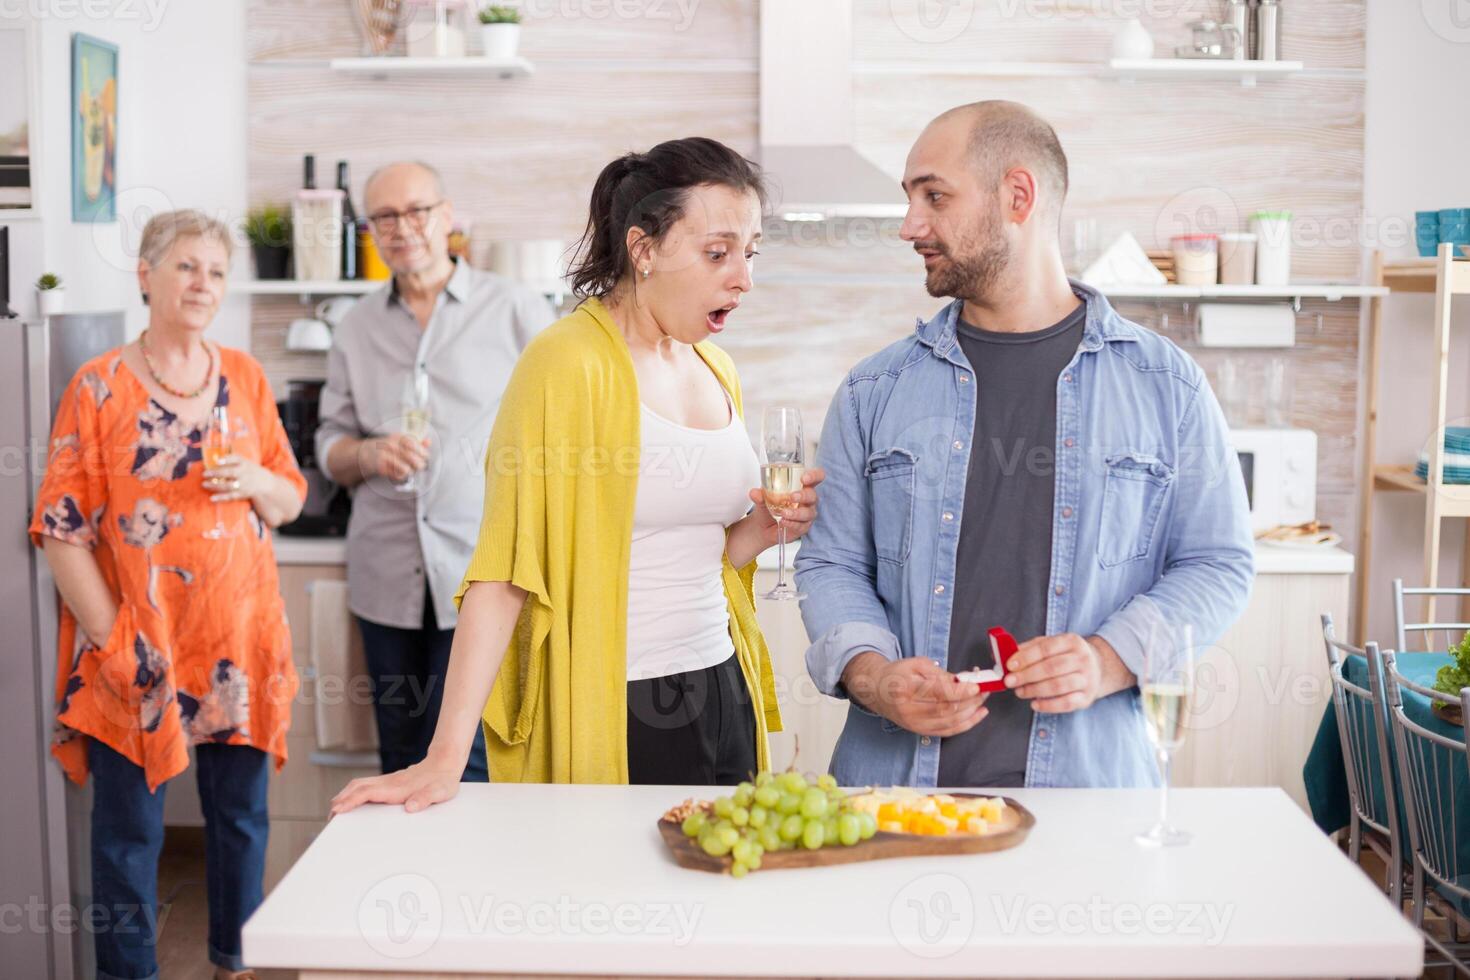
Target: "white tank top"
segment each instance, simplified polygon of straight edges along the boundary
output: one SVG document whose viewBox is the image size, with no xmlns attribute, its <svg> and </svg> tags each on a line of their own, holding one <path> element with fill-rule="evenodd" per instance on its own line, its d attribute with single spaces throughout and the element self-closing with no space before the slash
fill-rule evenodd
<svg viewBox="0 0 1470 980">
<path fill-rule="evenodd" d="M 726 528 L 742 518 L 751 506 L 747 492 L 760 485 L 759 462 L 744 425 L 731 406 L 729 425 L 717 430 L 694 429 L 675 424 L 642 405 L 641 453 L 631 549 L 628 599 L 627 680 L 641 680 L 714 666 L 734 655 L 721 572 Z"/>
</svg>

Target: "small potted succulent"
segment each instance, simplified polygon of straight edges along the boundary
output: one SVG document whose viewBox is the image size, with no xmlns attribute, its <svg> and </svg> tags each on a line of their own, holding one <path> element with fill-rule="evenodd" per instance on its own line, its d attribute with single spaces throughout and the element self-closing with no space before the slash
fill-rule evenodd
<svg viewBox="0 0 1470 980">
<path fill-rule="evenodd" d="M 39 311 L 41 316 L 48 317 L 60 314 L 64 311 L 65 301 L 65 289 L 61 278 L 54 273 L 45 273 L 38 278 L 35 285 L 37 293 Z"/>
<path fill-rule="evenodd" d="M 256 269 L 256 278 L 260 280 L 282 280 L 290 278 L 290 268 L 292 233 L 290 212 L 282 206 L 267 204 L 250 211 L 245 222 L 245 233 L 250 245 Z"/>
<path fill-rule="evenodd" d="M 505 5 L 489 5 L 480 9 L 478 13 L 481 29 L 483 53 L 485 57 L 495 59 L 508 59 L 515 56 L 518 46 L 521 16 L 519 10 L 514 7 Z"/>
</svg>

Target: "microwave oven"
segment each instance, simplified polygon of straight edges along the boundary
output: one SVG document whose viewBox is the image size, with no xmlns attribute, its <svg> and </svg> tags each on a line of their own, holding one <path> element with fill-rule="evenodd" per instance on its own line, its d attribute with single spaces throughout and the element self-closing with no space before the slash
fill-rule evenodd
<svg viewBox="0 0 1470 980">
<path fill-rule="evenodd" d="M 1230 429 L 1230 442 L 1238 457 L 1249 503 L 1252 530 L 1257 533 L 1281 525 L 1296 525 L 1315 519 L 1317 440 L 1315 431 L 1296 428 Z"/>
</svg>

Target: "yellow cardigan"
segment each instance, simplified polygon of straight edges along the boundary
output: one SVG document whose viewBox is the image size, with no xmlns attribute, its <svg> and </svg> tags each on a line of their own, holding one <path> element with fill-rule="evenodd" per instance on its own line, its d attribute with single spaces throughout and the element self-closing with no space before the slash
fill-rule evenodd
<svg viewBox="0 0 1470 980">
<path fill-rule="evenodd" d="M 627 783 L 626 633 L 629 563 L 640 450 L 640 403 L 637 380 L 625 340 L 603 304 L 594 297 L 536 337 L 519 358 L 500 405 L 486 457 L 486 495 L 479 539 L 455 601 L 475 581 L 508 581 L 529 593 L 483 715 L 490 776 L 496 782 Z M 725 557 L 723 573 L 733 644 L 753 702 L 759 767 L 769 769 L 768 733 L 782 730 L 770 656 L 756 621 L 753 596 L 754 561 L 737 571 Z M 743 414 L 738 376 L 728 355 L 707 340 L 695 346 Z"/>
</svg>

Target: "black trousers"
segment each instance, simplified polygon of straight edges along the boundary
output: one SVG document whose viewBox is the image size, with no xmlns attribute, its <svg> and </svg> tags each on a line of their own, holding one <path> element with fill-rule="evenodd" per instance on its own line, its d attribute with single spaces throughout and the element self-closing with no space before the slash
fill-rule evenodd
<svg viewBox="0 0 1470 980">
<path fill-rule="evenodd" d="M 757 765 L 753 703 L 735 655 L 713 667 L 627 683 L 629 781 L 633 784 L 731 785 L 754 776 Z"/>
</svg>

